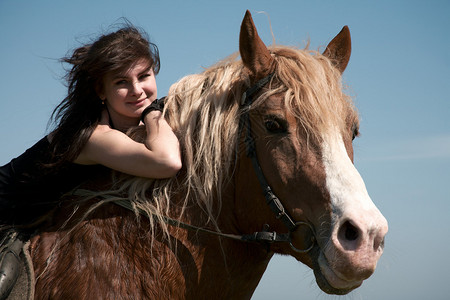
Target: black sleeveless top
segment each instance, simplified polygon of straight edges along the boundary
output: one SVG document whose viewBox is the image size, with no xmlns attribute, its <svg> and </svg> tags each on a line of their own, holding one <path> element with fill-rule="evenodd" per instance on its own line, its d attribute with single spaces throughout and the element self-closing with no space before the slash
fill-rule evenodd
<svg viewBox="0 0 450 300">
<path fill-rule="evenodd" d="M 50 144 L 46 136 L 21 155 L 0 168 L 0 225 L 27 224 L 53 209 L 58 203 L 59 198 L 65 193 L 70 191 L 82 183 L 101 176 L 107 176 L 109 169 L 101 165 L 81 165 L 69 162 L 57 169 L 46 166 L 51 160 Z"/>
</svg>

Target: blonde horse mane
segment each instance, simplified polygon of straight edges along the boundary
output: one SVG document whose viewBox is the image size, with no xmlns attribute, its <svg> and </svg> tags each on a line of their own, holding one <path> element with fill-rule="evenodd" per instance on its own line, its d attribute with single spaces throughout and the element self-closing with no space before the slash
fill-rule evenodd
<svg viewBox="0 0 450 300">
<path fill-rule="evenodd" d="M 147 212 L 153 229 L 157 223 L 168 235 L 167 226 L 162 220 L 164 216 L 181 219 L 187 205 L 197 205 L 207 214 L 207 220 L 214 223 L 222 202 L 221 196 L 233 170 L 239 144 L 239 119 L 242 112 L 239 101 L 243 93 L 250 85 L 250 78 L 238 55 L 234 54 L 199 74 L 186 76 L 171 86 L 166 101 L 165 112 L 167 120 L 179 138 L 183 153 L 183 176 L 162 180 L 154 180 L 120 175 L 109 195 L 125 195 L 136 211 Z M 324 132 L 337 129 L 344 133 L 345 119 L 350 114 L 357 122 L 357 116 L 350 98 L 343 93 L 340 73 L 328 58 L 315 51 L 282 46 L 268 47 L 276 62 L 275 74 L 267 89 L 256 100 L 250 109 L 255 109 L 273 94 L 284 95 L 285 106 L 307 132 L 309 138 L 321 139 Z M 146 129 L 139 128 L 130 134 L 136 140 L 142 140 Z M 109 196 L 104 198 L 104 202 L 110 202 L 116 198 Z M 178 194 L 176 204 L 173 194 Z"/>
</svg>

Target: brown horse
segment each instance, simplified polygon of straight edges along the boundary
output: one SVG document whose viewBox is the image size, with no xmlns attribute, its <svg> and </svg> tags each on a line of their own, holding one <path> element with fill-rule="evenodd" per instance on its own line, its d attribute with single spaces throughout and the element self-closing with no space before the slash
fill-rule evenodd
<svg viewBox="0 0 450 300">
<path fill-rule="evenodd" d="M 325 293 L 344 294 L 356 288 L 373 273 L 383 249 L 387 223 L 368 195 L 362 179 L 353 164 L 352 140 L 358 133 L 358 117 L 350 99 L 342 92 L 341 74 L 347 66 L 351 47 L 349 30 L 346 26 L 329 44 L 323 54 L 313 51 L 281 46 L 266 47 L 257 34 L 251 15 L 247 12 L 242 23 L 239 42 L 241 61 L 234 55 L 199 74 L 187 76 L 172 86 L 166 101 L 165 115 L 179 137 L 183 150 L 184 168 L 176 178 L 160 181 L 125 177 L 116 182 L 115 187 L 96 199 L 83 202 L 66 201 L 50 225 L 32 239 L 30 249 L 36 275 L 36 299 L 250 299 L 274 253 L 293 256 L 313 269 L 319 286 Z M 142 135 L 139 129 L 135 133 L 137 140 Z M 110 202 L 119 202 L 131 211 Z"/>
</svg>

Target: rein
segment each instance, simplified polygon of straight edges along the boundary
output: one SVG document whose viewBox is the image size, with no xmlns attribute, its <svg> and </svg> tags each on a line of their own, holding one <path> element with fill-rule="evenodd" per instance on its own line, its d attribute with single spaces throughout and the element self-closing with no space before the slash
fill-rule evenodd
<svg viewBox="0 0 450 300">
<path fill-rule="evenodd" d="M 274 231 L 269 231 L 269 225 L 265 224 L 262 231 L 240 235 L 223 233 L 191 225 L 169 217 L 152 214 L 153 218 L 160 217 L 166 224 L 185 229 L 214 235 L 234 240 L 247 242 L 280 243 L 288 243 L 293 250 L 298 253 L 305 253 L 310 251 L 315 245 L 315 235 L 314 230 L 310 224 L 305 222 L 294 222 L 291 217 L 287 214 L 286 210 L 281 202 L 272 191 L 263 173 L 257 158 L 256 152 L 255 141 L 251 132 L 251 126 L 249 114 L 249 109 L 241 115 L 239 133 L 244 126 L 246 130 L 245 140 L 247 155 L 251 160 L 259 182 L 262 188 L 267 203 L 277 219 L 281 220 L 288 230 L 288 233 L 278 233 Z M 305 226 L 309 228 L 313 234 L 311 238 L 311 245 L 305 249 L 298 249 L 292 243 L 292 234 L 301 226 Z M 242 94 L 240 106 L 250 108 L 253 101 L 252 96 L 256 93 L 272 79 L 274 74 L 273 72 L 256 83 Z M 123 207 L 129 210 L 134 211 L 133 207 L 129 200 L 115 200 L 114 203 Z M 147 212 L 139 211 L 140 214 L 147 216 Z"/>
<path fill-rule="evenodd" d="M 206 233 L 230 239 L 248 242 L 267 242 L 271 243 L 276 242 L 286 242 L 290 240 L 285 234 L 278 234 L 275 232 L 261 231 L 263 232 L 256 232 L 252 234 L 237 235 L 233 234 L 228 234 L 199 227 L 191 225 L 169 217 L 165 216 L 159 216 L 166 224 L 177 227 L 198 232 Z M 134 210 L 129 200 L 115 200 L 114 203 L 125 208 L 129 210 L 134 211 Z M 139 210 L 139 214 L 147 216 L 146 212 Z M 158 216 L 156 214 L 152 214 L 152 217 L 156 218 Z"/>
</svg>

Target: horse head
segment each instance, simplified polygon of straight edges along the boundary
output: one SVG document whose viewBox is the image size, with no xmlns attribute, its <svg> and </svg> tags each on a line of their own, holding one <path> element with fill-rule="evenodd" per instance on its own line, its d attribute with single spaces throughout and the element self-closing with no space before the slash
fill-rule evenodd
<svg viewBox="0 0 450 300">
<path fill-rule="evenodd" d="M 259 90 L 247 109 L 254 139 L 257 159 L 271 189 L 283 205 L 287 215 L 296 223 L 309 226 L 297 226 L 291 233 L 293 243 L 274 243 L 270 249 L 276 253 L 288 254 L 311 267 L 314 271 L 317 283 L 324 292 L 336 294 L 345 294 L 357 287 L 372 274 L 383 251 L 385 235 L 388 229 L 387 221 L 373 203 L 360 176 L 353 163 L 353 152 L 352 141 L 358 133 L 358 116 L 349 98 L 342 92 L 341 75 L 348 63 L 351 51 L 350 32 L 346 26 L 330 43 L 322 54 L 279 47 L 266 47 L 259 37 L 251 16 L 248 10 L 241 25 L 240 40 L 240 54 L 248 75 L 251 86 L 267 76 L 271 78 Z M 286 232 L 287 228 L 270 210 L 265 204 L 263 194 L 252 164 L 245 151 L 239 151 L 240 157 L 236 178 L 238 189 L 236 193 L 236 218 L 243 231 L 258 231 L 266 223 L 276 232 Z M 295 251 L 311 247 L 310 251 Z M 239 149 L 245 148 L 242 141 Z"/>
</svg>

